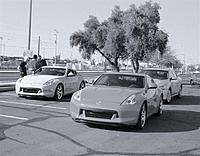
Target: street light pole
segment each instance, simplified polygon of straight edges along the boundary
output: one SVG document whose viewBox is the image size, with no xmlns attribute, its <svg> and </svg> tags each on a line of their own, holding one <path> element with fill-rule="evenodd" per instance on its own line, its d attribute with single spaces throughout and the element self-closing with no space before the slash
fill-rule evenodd
<svg viewBox="0 0 200 156">
<path fill-rule="evenodd" d="M 57 50 L 57 37 L 58 31 L 55 29 L 54 28 L 55 34 L 55 63 L 53 64 L 56 64 L 56 60 Z"/>
<path fill-rule="evenodd" d="M 28 50 L 30 50 L 31 40 L 31 28 L 32 14 L 32 0 L 30 0 L 30 6 L 29 19 L 29 27 L 28 40 Z"/>
</svg>

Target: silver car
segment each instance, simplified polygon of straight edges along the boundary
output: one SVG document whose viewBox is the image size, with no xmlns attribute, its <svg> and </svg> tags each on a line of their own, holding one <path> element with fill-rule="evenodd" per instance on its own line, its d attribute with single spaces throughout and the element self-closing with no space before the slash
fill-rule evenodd
<svg viewBox="0 0 200 156">
<path fill-rule="evenodd" d="M 36 96 L 53 97 L 58 100 L 61 100 L 64 95 L 72 93 L 85 87 L 85 83 L 82 76 L 78 74 L 75 70 L 65 68 L 65 67 L 48 66 L 44 66 L 38 70 L 32 75 L 29 75 L 24 77 L 17 80 L 15 90 L 16 88 L 16 94 L 20 96 Z"/>
<path fill-rule="evenodd" d="M 153 114 L 162 115 L 162 105 L 163 103 L 162 92 L 157 86 L 154 82 L 152 78 L 148 76 L 143 74 L 121 73 L 103 73 L 92 85 L 85 88 L 80 91 L 74 93 L 71 99 L 70 106 L 70 111 L 72 119 L 78 122 L 93 123 L 93 124 L 124 125 L 135 125 L 139 128 L 143 128 L 145 126 L 146 120 L 149 117 Z"/>
<path fill-rule="evenodd" d="M 182 82 L 181 78 L 177 76 L 174 70 L 170 68 L 169 69 L 167 68 L 147 68 L 142 70 L 143 73 L 148 75 L 152 77 L 157 84 L 163 91 L 163 101 L 164 99 L 166 103 L 170 103 L 172 98 L 172 97 L 177 96 L 180 98 L 182 93 Z"/>
</svg>

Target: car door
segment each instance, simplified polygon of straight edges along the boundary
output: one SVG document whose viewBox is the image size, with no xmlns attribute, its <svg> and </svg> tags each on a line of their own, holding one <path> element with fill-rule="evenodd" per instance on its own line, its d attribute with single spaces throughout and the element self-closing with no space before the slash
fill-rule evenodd
<svg viewBox="0 0 200 156">
<path fill-rule="evenodd" d="M 152 78 L 148 77 L 147 78 L 147 88 L 146 95 L 148 107 L 148 110 L 149 114 L 153 114 L 155 111 L 157 107 L 157 98 L 158 100 L 157 93 L 157 88 L 155 88 L 151 87 L 156 85 L 157 86 Z"/>
</svg>

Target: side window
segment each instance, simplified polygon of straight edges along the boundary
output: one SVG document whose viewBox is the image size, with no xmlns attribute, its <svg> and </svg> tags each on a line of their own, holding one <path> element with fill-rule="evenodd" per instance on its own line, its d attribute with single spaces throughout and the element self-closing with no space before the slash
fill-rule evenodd
<svg viewBox="0 0 200 156">
<path fill-rule="evenodd" d="M 177 78 L 175 73 L 174 70 L 170 70 L 171 72 L 172 77 L 171 75 L 172 79 L 176 79 Z"/>
<path fill-rule="evenodd" d="M 76 72 L 74 70 L 68 69 L 67 73 L 67 77 L 72 77 L 76 76 Z"/>
</svg>

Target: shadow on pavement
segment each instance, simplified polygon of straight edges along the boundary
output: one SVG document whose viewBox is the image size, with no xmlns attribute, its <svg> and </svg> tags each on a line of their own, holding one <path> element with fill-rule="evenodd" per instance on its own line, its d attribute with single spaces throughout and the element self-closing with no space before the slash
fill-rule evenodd
<svg viewBox="0 0 200 156">
<path fill-rule="evenodd" d="M 52 98 L 40 97 L 35 97 L 31 96 L 30 98 L 29 96 L 23 97 L 19 97 L 21 98 L 25 98 L 31 100 L 36 100 L 47 101 L 51 101 L 64 102 L 70 102 L 72 95 L 72 94 L 64 96 L 60 101 L 59 101 Z"/>
<path fill-rule="evenodd" d="M 200 105 L 200 96 L 183 96 L 179 99 L 177 98 L 173 98 L 170 104 L 166 104 L 169 105 Z"/>
<path fill-rule="evenodd" d="M 171 110 L 165 110 L 163 113 L 163 115 L 159 117 L 153 116 L 148 119 L 146 124 L 144 128 L 142 130 L 138 130 L 134 127 L 130 127 L 122 126 L 118 127 L 101 125 L 89 125 L 89 127 L 97 128 L 102 129 L 127 132 L 147 133 L 155 133 L 153 132 L 160 133 L 179 132 L 190 131 L 198 129 L 200 126 L 200 113 L 198 112 L 191 111 Z"/>
</svg>

